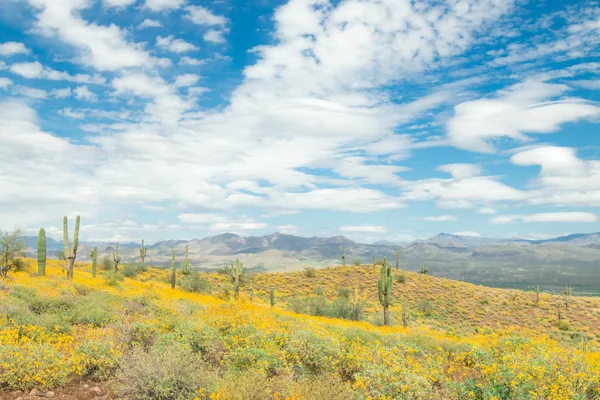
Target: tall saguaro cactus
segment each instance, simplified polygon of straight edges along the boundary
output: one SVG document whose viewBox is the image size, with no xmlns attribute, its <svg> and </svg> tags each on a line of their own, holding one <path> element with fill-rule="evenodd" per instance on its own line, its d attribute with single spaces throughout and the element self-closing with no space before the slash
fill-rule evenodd
<svg viewBox="0 0 600 400">
<path fill-rule="evenodd" d="M 176 270 L 175 255 L 175 251 L 173 248 L 172 252 L 171 269 L 172 269 L 171 280 L 171 285 L 172 289 L 175 289 L 176 283 Z"/>
<path fill-rule="evenodd" d="M 144 265 L 146 254 L 146 249 L 144 246 L 144 240 L 142 240 L 142 244 L 140 249 L 139 250 L 142 267 Z"/>
<path fill-rule="evenodd" d="M 274 307 L 275 303 L 275 288 L 273 287 L 271 287 L 270 292 L 270 303 L 271 307 Z"/>
<path fill-rule="evenodd" d="M 185 276 L 189 275 L 191 273 L 190 268 L 190 261 L 188 255 L 188 246 L 186 243 L 185 256 L 184 260 L 181 261 L 181 269 L 182 269 L 181 273 Z"/>
<path fill-rule="evenodd" d="M 378 282 L 378 296 L 380 304 L 383 306 L 384 314 L 384 325 L 389 325 L 389 307 L 391 303 L 392 279 L 392 273 L 391 265 L 387 261 L 387 257 L 383 259 L 383 264 L 381 268 L 381 274 L 380 279 Z"/>
<path fill-rule="evenodd" d="M 254 282 L 250 281 L 249 288 L 249 298 L 251 302 L 253 299 L 253 283 Z"/>
<path fill-rule="evenodd" d="M 234 284 L 234 294 L 236 298 L 239 296 L 240 279 L 244 272 L 243 263 L 241 263 L 237 258 L 235 264 L 232 264 L 229 270 L 232 279 Z"/>
<path fill-rule="evenodd" d="M 342 246 L 342 252 L 341 254 L 342 264 L 344 268 L 346 265 L 346 259 L 345 250 L 345 246 Z"/>
<path fill-rule="evenodd" d="M 71 249 L 69 245 L 68 224 L 66 215 L 63 219 L 63 231 L 64 253 L 65 258 L 66 262 L 67 275 L 67 279 L 72 280 L 73 276 L 73 269 L 77 251 L 78 247 L 79 232 L 80 220 L 80 216 L 76 216 L 76 220 L 74 234 Z"/>
<path fill-rule="evenodd" d="M 44 227 L 39 230 L 37 246 L 38 254 L 38 276 L 45 276 L 45 269 L 47 252 L 46 251 L 46 239 Z"/>
<path fill-rule="evenodd" d="M 114 271 L 118 271 L 118 266 L 121 260 L 121 258 L 119 255 L 119 244 L 117 241 L 116 248 L 116 252 L 113 252 Z"/>
<path fill-rule="evenodd" d="M 399 270 L 400 262 L 400 254 L 399 249 L 396 249 L 396 270 Z"/>
<path fill-rule="evenodd" d="M 97 247 L 94 247 L 94 249 L 90 251 L 90 256 L 92 260 L 92 277 L 96 278 L 97 266 Z"/>
</svg>

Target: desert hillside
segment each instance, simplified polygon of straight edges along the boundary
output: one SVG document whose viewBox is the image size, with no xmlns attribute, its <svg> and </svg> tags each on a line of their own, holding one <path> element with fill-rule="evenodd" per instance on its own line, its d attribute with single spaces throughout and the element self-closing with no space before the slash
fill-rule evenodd
<svg viewBox="0 0 600 400">
<path fill-rule="evenodd" d="M 134 272 L 126 265 L 121 272 L 101 271 L 92 279 L 89 264 L 77 264 L 72 282 L 65 278 L 62 263 L 48 261 L 46 276 L 36 276 L 32 268 L 16 273 L 0 285 L 0 382 L 5 398 L 16 398 L 31 390 L 64 392 L 64 398 L 213 399 L 596 399 L 600 394 L 599 299 L 571 297 L 559 330 L 554 309 L 565 299 L 542 293 L 539 308 L 532 293 L 487 288 L 406 272 L 394 272 L 392 326 L 379 327 L 375 272 L 372 267 L 336 267 L 313 271 L 245 276 L 238 299 L 233 299 L 228 275 L 214 273 L 195 276 L 201 284 L 191 286 L 178 274 L 175 290 L 168 285 L 169 271 L 150 268 Z M 359 290 L 360 321 L 298 314 L 291 309 L 312 313 L 310 299 L 321 298 L 322 310 L 342 310 L 353 302 L 354 288 Z M 68 390 L 78 391 L 86 385 L 99 385 L 99 396 L 77 397 Z M 403 300 L 409 311 L 408 328 L 400 322 Z M 274 307 L 270 305 L 270 288 L 274 286 Z M 404 283 L 397 282 L 399 274 L 404 274 Z"/>
</svg>

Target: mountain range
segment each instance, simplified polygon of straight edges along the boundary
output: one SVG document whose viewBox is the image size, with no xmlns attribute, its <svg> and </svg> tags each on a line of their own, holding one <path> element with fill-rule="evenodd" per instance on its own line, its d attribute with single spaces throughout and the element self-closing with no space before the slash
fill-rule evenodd
<svg viewBox="0 0 600 400">
<path fill-rule="evenodd" d="M 202 239 L 161 241 L 147 246 L 147 263 L 159 266 L 170 266 L 171 252 L 175 249 L 177 259 L 183 258 L 187 244 L 192 266 L 200 270 L 213 270 L 229 264 L 238 258 L 248 267 L 255 271 L 277 271 L 299 269 L 308 266 L 323 267 L 341 263 L 341 249 L 345 246 L 347 264 L 351 265 L 355 262 L 366 264 L 385 257 L 394 262 L 396 249 L 400 251 L 402 269 L 418 271 L 422 261 L 428 263 L 430 273 L 440 276 L 498 287 L 532 288 L 538 284 L 557 289 L 568 283 L 580 291 L 589 294 L 600 294 L 600 232 L 584 234 L 576 234 L 541 240 L 533 240 L 513 238 L 488 238 L 465 236 L 442 233 L 426 240 L 419 240 L 409 243 L 378 242 L 371 244 L 358 243 L 343 236 L 337 236 L 328 238 L 299 236 L 276 233 L 264 236 L 240 236 L 231 232 Z M 90 249 L 97 245 L 99 257 L 110 257 L 115 250 L 115 243 L 97 243 L 80 241 L 77 260 L 88 261 Z M 130 242 L 118 244 L 123 262 L 133 262 L 139 259 L 139 243 Z M 63 249 L 62 241 L 47 238 L 48 257 L 55 258 L 58 251 Z M 38 237 L 28 237 L 26 255 L 35 256 Z"/>
</svg>

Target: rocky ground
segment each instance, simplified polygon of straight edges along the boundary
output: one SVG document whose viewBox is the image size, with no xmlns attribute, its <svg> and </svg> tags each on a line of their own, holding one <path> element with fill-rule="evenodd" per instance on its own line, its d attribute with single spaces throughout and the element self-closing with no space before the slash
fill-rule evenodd
<svg viewBox="0 0 600 400">
<path fill-rule="evenodd" d="M 0 390 L 0 399 L 13 400 L 41 400 L 47 398 L 52 398 L 64 400 L 106 400 L 114 398 L 108 390 L 92 382 L 73 382 L 61 388 L 45 391 L 35 389 L 26 392 L 22 391 L 16 391 Z"/>
</svg>

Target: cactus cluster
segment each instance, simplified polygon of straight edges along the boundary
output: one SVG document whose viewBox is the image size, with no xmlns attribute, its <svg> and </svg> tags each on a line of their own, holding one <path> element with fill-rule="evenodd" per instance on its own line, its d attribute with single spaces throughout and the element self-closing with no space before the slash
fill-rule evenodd
<svg viewBox="0 0 600 400">
<path fill-rule="evenodd" d="M 96 278 L 97 266 L 97 247 L 93 247 L 95 248 L 90 252 L 90 256 L 92 260 L 92 277 Z"/>
<path fill-rule="evenodd" d="M 421 264 L 420 274 L 427 275 L 429 271 L 428 266 L 426 262 L 422 261 Z"/>
<path fill-rule="evenodd" d="M 384 310 L 384 325 L 389 325 L 389 307 L 391 303 L 392 279 L 392 270 L 391 266 L 387 261 L 387 256 L 383 261 L 380 278 L 378 282 L 378 295 L 379 301 L 382 306 Z"/>
<path fill-rule="evenodd" d="M 80 216 L 77 216 L 75 226 L 74 235 L 71 248 L 69 247 L 69 243 L 68 224 L 66 215 L 63 219 L 63 233 L 64 251 L 64 255 L 66 262 L 67 275 L 67 279 L 72 280 L 73 276 L 73 269 L 77 251 L 78 247 L 79 232 L 80 220 Z"/>
<path fill-rule="evenodd" d="M 236 258 L 235 264 L 232 264 L 229 269 L 229 273 L 232 279 L 232 281 L 234 285 L 234 296 L 237 298 L 239 295 L 240 278 L 244 273 L 243 263 L 242 263 L 237 259 Z"/>
<path fill-rule="evenodd" d="M 44 227 L 39 230 L 37 246 L 38 250 L 38 276 L 45 276 L 46 255 L 47 257 L 46 248 L 46 239 Z"/>
<path fill-rule="evenodd" d="M 188 255 L 188 246 L 186 243 L 185 253 L 185 257 L 181 262 L 181 273 L 185 276 L 189 275 L 191 273 L 190 266 L 190 261 Z"/>
<path fill-rule="evenodd" d="M 121 258 L 119 255 L 119 244 L 117 241 L 116 248 L 116 252 L 113 253 L 113 257 L 114 269 L 115 272 L 118 271 L 118 266 L 121 260 Z"/>
<path fill-rule="evenodd" d="M 144 265 L 146 254 L 146 249 L 144 246 L 144 240 L 142 240 L 142 244 L 140 250 L 139 248 L 140 258 L 142 266 Z"/>
<path fill-rule="evenodd" d="M 171 285 L 172 289 L 175 289 L 176 285 L 176 270 L 175 255 L 175 251 L 173 248 L 172 252 L 171 269 L 172 270 L 171 277 Z"/>
<path fill-rule="evenodd" d="M 342 246 L 342 252 L 341 254 L 342 264 L 344 268 L 346 265 L 346 259 L 345 250 L 345 246 Z"/>
</svg>

